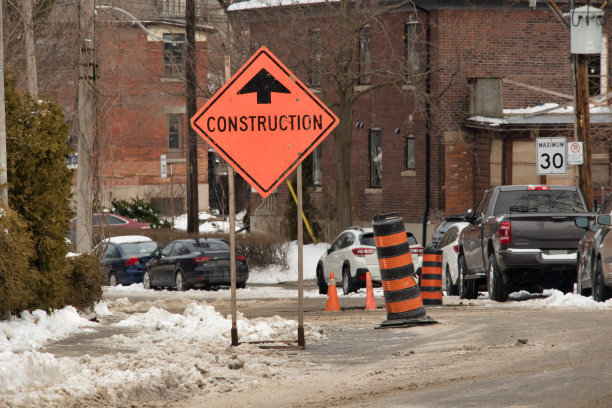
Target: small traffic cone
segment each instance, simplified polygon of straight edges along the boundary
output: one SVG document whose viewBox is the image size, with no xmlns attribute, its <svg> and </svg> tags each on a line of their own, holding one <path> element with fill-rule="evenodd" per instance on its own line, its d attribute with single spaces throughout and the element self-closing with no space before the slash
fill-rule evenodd
<svg viewBox="0 0 612 408">
<path fill-rule="evenodd" d="M 325 310 L 328 311 L 341 311 L 338 298 L 336 285 L 333 273 L 331 272 L 328 285 L 327 298 Z"/>
<path fill-rule="evenodd" d="M 371 279 L 371 275 L 369 271 L 367 271 L 366 274 L 366 290 L 367 294 L 366 301 L 366 305 L 365 310 L 377 310 L 377 306 L 375 300 L 373 290 L 373 285 Z"/>
</svg>

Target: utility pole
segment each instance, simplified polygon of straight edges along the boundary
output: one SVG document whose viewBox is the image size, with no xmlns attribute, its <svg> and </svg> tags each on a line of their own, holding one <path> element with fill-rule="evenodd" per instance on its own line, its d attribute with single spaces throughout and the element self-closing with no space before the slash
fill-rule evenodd
<svg viewBox="0 0 612 408">
<path fill-rule="evenodd" d="M 197 87 L 196 70 L 195 31 L 195 0 L 186 0 L 186 56 L 185 60 L 186 84 L 186 99 L 188 148 L 187 171 L 187 187 L 188 223 L 187 228 L 190 233 L 199 232 L 198 182 L 197 145 L 197 135 L 190 123 L 191 119 L 197 112 L 196 85 Z"/>
<path fill-rule="evenodd" d="M 4 74 L 4 64 L 3 41 L 3 2 L 0 1 L 0 189 L 2 200 L 2 207 L 8 208 L 7 169 L 6 140 L 6 124 L 5 101 Z"/>
<path fill-rule="evenodd" d="M 582 192 L 589 211 L 593 211 L 593 190 L 591 160 L 592 159 L 591 146 L 590 116 L 589 103 L 588 74 L 588 56 L 585 54 L 573 54 L 573 58 L 575 81 L 575 127 L 577 140 L 583 142 L 584 163 L 579 168 L 579 187 Z"/>
<path fill-rule="evenodd" d="M 92 252 L 92 240 L 93 166 L 94 113 L 93 98 L 95 83 L 95 55 L 94 0 L 80 0 L 79 7 L 79 27 L 80 41 L 78 95 L 78 159 L 77 182 L 77 211 L 76 248 L 77 252 L 86 253 Z"/>
<path fill-rule="evenodd" d="M 25 42 L 26 62 L 26 66 L 27 88 L 29 93 L 34 97 L 36 97 L 38 93 L 37 82 L 37 76 L 36 55 L 34 33 L 33 15 L 32 6 L 32 0 L 23 0 L 23 7 L 24 29 L 25 34 L 24 38 Z"/>
</svg>

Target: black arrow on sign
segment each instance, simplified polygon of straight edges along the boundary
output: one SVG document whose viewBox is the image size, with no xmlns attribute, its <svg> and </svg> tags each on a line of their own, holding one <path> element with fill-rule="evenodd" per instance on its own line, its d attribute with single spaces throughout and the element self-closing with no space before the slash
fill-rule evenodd
<svg viewBox="0 0 612 408">
<path fill-rule="evenodd" d="M 271 94 L 272 92 L 289 94 L 291 92 L 275 78 L 265 69 L 261 69 L 243 88 L 239 90 L 237 94 L 245 94 L 255 92 L 257 92 L 257 104 L 271 104 Z"/>
</svg>

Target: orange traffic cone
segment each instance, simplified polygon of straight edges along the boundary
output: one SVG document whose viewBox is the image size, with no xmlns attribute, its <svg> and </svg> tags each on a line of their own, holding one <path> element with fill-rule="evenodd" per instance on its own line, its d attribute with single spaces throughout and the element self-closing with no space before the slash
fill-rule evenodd
<svg viewBox="0 0 612 408">
<path fill-rule="evenodd" d="M 377 306 L 375 300 L 373 290 L 373 285 L 371 279 L 371 275 L 369 271 L 367 271 L 366 274 L 366 292 L 367 290 L 366 305 L 365 310 L 377 310 Z"/>
<path fill-rule="evenodd" d="M 328 311 L 341 311 L 338 298 L 336 285 L 333 273 L 331 272 L 328 285 L 327 298 L 325 310 Z"/>
</svg>

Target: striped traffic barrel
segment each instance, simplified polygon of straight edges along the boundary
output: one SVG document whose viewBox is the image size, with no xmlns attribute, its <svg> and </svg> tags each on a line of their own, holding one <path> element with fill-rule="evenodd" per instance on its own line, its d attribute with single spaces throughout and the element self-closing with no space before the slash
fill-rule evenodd
<svg viewBox="0 0 612 408">
<path fill-rule="evenodd" d="M 436 248 L 426 248 L 423 253 L 422 271 L 420 285 L 421 294 L 424 305 L 428 305 L 442 306 L 442 255 L 443 251 Z"/>
<path fill-rule="evenodd" d="M 397 325 L 410 325 L 435 322 L 428 317 L 424 308 L 418 285 L 414 277 L 415 272 L 407 236 L 402 218 L 396 213 L 378 215 L 374 217 L 373 228 L 382 284 L 387 312 L 387 320 L 381 324 L 381 327 Z"/>
</svg>

